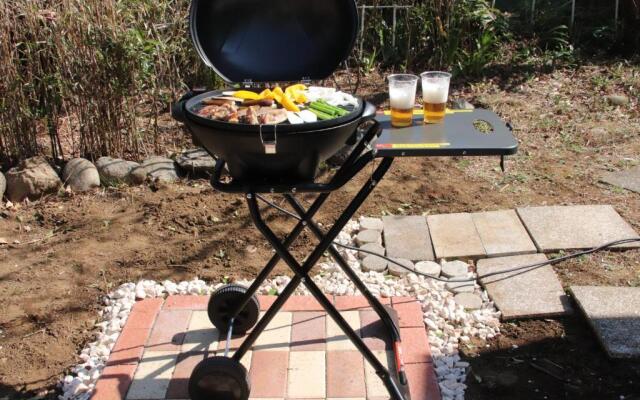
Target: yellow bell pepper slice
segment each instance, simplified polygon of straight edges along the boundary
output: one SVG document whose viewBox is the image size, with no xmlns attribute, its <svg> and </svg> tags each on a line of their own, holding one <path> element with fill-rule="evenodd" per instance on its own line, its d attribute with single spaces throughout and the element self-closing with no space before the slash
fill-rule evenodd
<svg viewBox="0 0 640 400">
<path fill-rule="evenodd" d="M 308 98 L 306 97 L 304 93 L 300 92 L 296 92 L 293 98 L 294 98 L 295 101 L 300 104 L 303 104 L 308 102 Z"/>
<path fill-rule="evenodd" d="M 259 100 L 261 99 L 260 95 L 254 92 L 249 91 L 245 90 L 240 90 L 242 91 L 237 91 L 232 95 L 235 97 L 242 99 L 255 100 Z"/>
<path fill-rule="evenodd" d="M 282 104 L 282 100 L 284 96 L 285 98 L 285 94 L 279 86 L 272 90 L 274 97 L 277 102 Z"/>
<path fill-rule="evenodd" d="M 267 88 L 259 94 L 260 98 L 263 99 L 274 99 L 275 97 L 273 93 L 270 89 Z"/>
<path fill-rule="evenodd" d="M 308 88 L 303 84 L 296 84 L 290 86 L 285 89 L 285 93 L 288 94 L 293 94 L 298 91 L 306 90 Z"/>
<path fill-rule="evenodd" d="M 292 99 L 285 95 L 285 96 L 282 97 L 282 99 L 281 103 L 286 110 L 296 112 L 300 112 L 300 108 L 294 103 Z"/>
</svg>

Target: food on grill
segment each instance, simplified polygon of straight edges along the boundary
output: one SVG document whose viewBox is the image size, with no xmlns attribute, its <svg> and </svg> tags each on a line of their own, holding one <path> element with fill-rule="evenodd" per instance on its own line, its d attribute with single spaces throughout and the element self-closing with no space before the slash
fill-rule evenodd
<svg viewBox="0 0 640 400">
<path fill-rule="evenodd" d="M 287 120 L 287 111 L 282 109 L 275 109 L 270 107 L 250 106 L 239 110 L 237 114 L 239 122 L 255 125 L 260 125 L 268 124 L 268 125 L 281 123 Z"/>
<path fill-rule="evenodd" d="M 304 122 L 309 123 L 317 122 L 318 119 L 316 115 L 312 112 L 308 110 L 302 110 L 301 112 L 296 114 L 304 121 Z"/>
<path fill-rule="evenodd" d="M 291 124 L 301 124 L 334 119 L 348 115 L 351 109 L 358 106 L 358 100 L 346 93 L 338 91 L 334 88 L 308 87 L 303 84 L 294 84 L 283 89 L 279 86 L 272 88 L 267 88 L 258 93 L 250 90 L 243 90 L 223 92 L 223 96 L 205 99 L 201 102 L 202 108 L 196 113 L 201 117 L 228 122 L 237 122 L 254 125 L 271 124 L 279 124 L 287 121 Z"/>
<path fill-rule="evenodd" d="M 319 111 L 331 116 L 343 116 L 348 114 L 347 110 L 334 106 L 333 106 L 322 100 L 313 102 L 308 106 L 313 110 Z"/>
<path fill-rule="evenodd" d="M 242 106 L 257 106 L 255 105 L 261 106 L 270 107 L 274 104 L 274 100 L 265 98 L 266 99 L 250 100 L 245 100 L 242 102 Z"/>
<path fill-rule="evenodd" d="M 205 105 L 198 113 L 198 115 L 208 118 L 216 120 L 231 122 L 239 122 L 238 115 L 238 109 L 234 101 L 224 101 L 223 104 L 217 105 L 213 104 L 209 105 Z"/>
<path fill-rule="evenodd" d="M 307 97 L 308 101 L 312 102 L 322 100 L 326 101 L 329 104 L 336 106 L 348 106 L 350 105 L 356 107 L 358 104 L 358 100 L 353 96 L 347 93 L 342 92 L 338 91 L 334 88 L 316 87 L 309 87 L 305 94 Z"/>
<path fill-rule="evenodd" d="M 287 118 L 290 124 L 301 124 L 305 122 L 298 114 L 298 113 L 293 112 L 289 111 L 287 113 Z"/>
<path fill-rule="evenodd" d="M 261 99 L 260 95 L 254 92 L 249 91 L 245 90 L 241 90 L 241 91 L 234 92 L 233 96 L 242 99 L 257 100 Z"/>
</svg>

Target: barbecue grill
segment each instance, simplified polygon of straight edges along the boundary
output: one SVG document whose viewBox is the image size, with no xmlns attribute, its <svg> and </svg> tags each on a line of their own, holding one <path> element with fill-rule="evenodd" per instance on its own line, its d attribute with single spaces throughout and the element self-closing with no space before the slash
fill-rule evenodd
<svg viewBox="0 0 640 400">
<path fill-rule="evenodd" d="M 424 125 L 417 115 L 412 127 L 393 129 L 387 115 L 376 114 L 375 108 L 361 99 L 349 114 L 335 120 L 299 125 L 256 126 L 208 120 L 197 115 L 197 107 L 205 97 L 216 96 L 218 92 L 193 91 L 186 94 L 173 109 L 173 116 L 184 123 L 192 134 L 217 160 L 211 184 L 218 191 L 244 194 L 253 223 L 276 251 L 249 288 L 233 284 L 224 286 L 212 294 L 208 306 L 210 321 L 228 338 L 224 356 L 208 358 L 196 365 L 189 382 L 189 392 L 192 399 L 247 400 L 251 394 L 247 371 L 239 362 L 298 286 L 303 283 L 374 369 L 394 400 L 409 400 L 409 386 L 402 359 L 400 328 L 392 314 L 367 288 L 333 245 L 333 241 L 387 172 L 395 157 L 454 156 L 503 156 L 516 153 L 517 145 L 509 126 L 488 110 L 449 113 L 442 124 Z M 202 59 L 228 82 L 240 82 L 249 87 L 264 82 L 325 79 L 351 51 L 358 29 L 357 9 L 354 0 L 314 0 L 308 1 L 272 0 L 266 3 L 253 0 L 193 0 L 190 18 L 192 39 Z M 395 371 L 389 371 L 363 342 L 309 276 L 311 269 L 327 251 L 379 316 L 392 343 L 395 356 Z M 379 161 L 368 179 L 326 233 L 313 219 L 332 192 L 341 188 L 368 165 Z M 259 304 L 255 293 L 281 259 L 290 267 L 295 276 L 259 320 Z M 283 241 L 278 238 L 263 219 L 257 201 L 262 201 L 299 221 Z M 344 163 L 326 183 L 314 182 L 317 164 L 337 152 L 346 143 L 354 144 L 353 149 Z M 287 249 L 306 227 L 318 238 L 319 243 L 301 265 Z M 229 347 L 232 334 L 249 335 L 230 358 Z M 296 197 L 296 193 L 317 193 L 317 197 L 306 210 Z M 265 197 L 264 193 L 283 196 L 291 210 L 276 205 Z M 232 179 L 222 177 L 227 169 Z M 372 121 L 361 130 L 365 121 Z"/>
</svg>

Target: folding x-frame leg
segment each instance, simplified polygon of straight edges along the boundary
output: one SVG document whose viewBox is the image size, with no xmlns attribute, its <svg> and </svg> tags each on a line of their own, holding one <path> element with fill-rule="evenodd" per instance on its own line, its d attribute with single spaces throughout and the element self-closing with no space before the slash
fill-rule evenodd
<svg viewBox="0 0 640 400">
<path fill-rule="evenodd" d="M 298 285 L 302 282 L 373 367 L 382 380 L 390 394 L 393 400 L 403 400 L 407 399 L 389 372 L 375 356 L 318 287 L 310 278 L 309 273 L 325 251 L 332 248 L 332 242 L 368 196 L 389 168 L 393 159 L 384 159 L 372 174 L 371 179 L 361 189 L 337 220 L 327 234 L 323 236 L 318 227 L 313 222 L 314 231 L 321 241 L 302 265 L 297 262 L 287 249 L 295 237 L 307 225 L 326 199 L 326 195 L 321 194 L 308 211 L 295 207 L 297 212 L 301 214 L 302 219 L 283 243 L 282 243 L 262 219 L 255 194 L 251 193 L 247 194 L 247 202 L 253 222 L 274 248 L 278 256 L 291 268 L 295 275 L 274 303 L 260 320 L 233 356 L 238 362 L 255 342 L 257 338 L 295 290 Z M 272 269 L 278 259 L 272 259 L 263 272 Z M 346 264 L 336 251 L 337 258 L 340 265 Z M 251 289 L 260 283 L 257 278 Z M 358 282 L 362 282 L 353 274 Z M 362 288 L 366 290 L 366 286 L 362 284 Z M 350 270 L 347 265 L 345 270 Z M 403 375 L 402 381 L 406 382 Z M 259 278 L 263 278 L 261 273 Z"/>
</svg>

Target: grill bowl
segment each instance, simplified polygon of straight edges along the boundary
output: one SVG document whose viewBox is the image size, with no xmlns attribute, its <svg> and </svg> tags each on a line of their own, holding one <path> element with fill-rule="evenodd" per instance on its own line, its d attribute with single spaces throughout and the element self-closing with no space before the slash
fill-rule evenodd
<svg viewBox="0 0 640 400">
<path fill-rule="evenodd" d="M 211 154 L 226 161 L 230 175 L 235 179 L 247 182 L 291 183 L 312 181 L 315 177 L 319 164 L 338 152 L 356 133 L 358 126 L 365 121 L 375 116 L 375 107 L 359 99 L 359 105 L 350 114 L 332 120 L 293 125 L 286 123 L 275 126 L 269 125 L 261 126 L 217 121 L 202 117 L 196 114 L 198 108 L 204 99 L 221 95 L 223 91 L 212 91 L 181 99 L 174 108 L 173 115 L 177 120 L 184 122 L 196 141 L 204 147 Z M 276 154 L 265 154 L 265 148 L 261 139 L 261 129 L 263 140 L 276 141 Z"/>
</svg>

